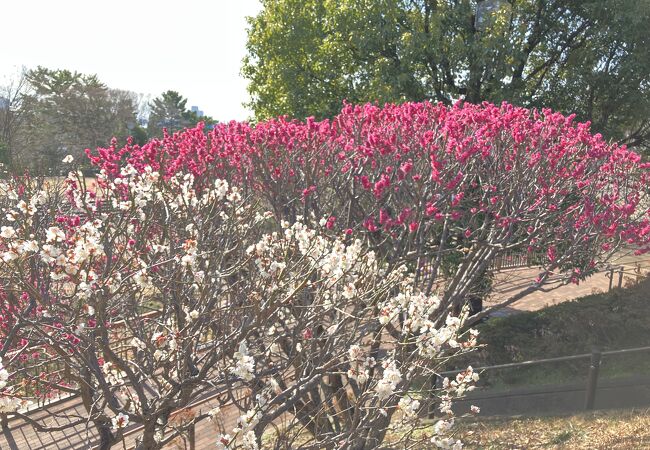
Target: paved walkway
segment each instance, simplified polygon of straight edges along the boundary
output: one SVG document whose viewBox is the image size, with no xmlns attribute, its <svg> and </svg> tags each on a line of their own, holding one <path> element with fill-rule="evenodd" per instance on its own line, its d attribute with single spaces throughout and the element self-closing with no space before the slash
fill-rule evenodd
<svg viewBox="0 0 650 450">
<path fill-rule="evenodd" d="M 561 285 L 557 283 L 551 285 L 554 289 L 549 292 L 538 291 L 530 294 L 501 311 L 494 314 L 495 316 L 511 314 L 524 311 L 534 311 L 542 308 L 596 293 L 607 292 L 610 284 L 609 271 L 603 271 L 593 275 L 578 285 L 574 284 Z M 537 268 L 505 269 L 495 275 L 495 289 L 490 299 L 486 300 L 485 306 L 493 305 L 505 300 L 520 291 L 530 286 L 540 272 Z M 650 273 L 650 255 L 635 256 L 632 251 L 625 251 L 610 262 L 613 267 L 624 267 L 624 272 L 622 282 L 623 287 Z M 619 271 L 615 270 L 612 286 L 617 288 L 619 281 Z"/>
</svg>

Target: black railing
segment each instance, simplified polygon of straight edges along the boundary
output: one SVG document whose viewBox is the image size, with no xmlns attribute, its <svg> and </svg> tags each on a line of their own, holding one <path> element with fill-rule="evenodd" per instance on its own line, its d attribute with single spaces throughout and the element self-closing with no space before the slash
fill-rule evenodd
<svg viewBox="0 0 650 450">
<path fill-rule="evenodd" d="M 593 410 L 595 401 L 598 383 L 599 371 L 602 359 L 605 357 L 633 353 L 650 351 L 650 346 L 640 347 L 607 351 L 601 351 L 598 348 L 594 348 L 591 353 L 572 355 L 519 362 L 479 367 L 472 370 L 478 373 L 502 369 L 518 369 L 538 365 L 561 362 L 590 359 L 590 364 L 586 375 L 585 388 L 584 410 Z M 436 386 L 440 386 L 443 379 L 465 371 L 467 369 L 460 369 L 458 370 L 444 371 L 437 375 L 435 381 Z"/>
</svg>

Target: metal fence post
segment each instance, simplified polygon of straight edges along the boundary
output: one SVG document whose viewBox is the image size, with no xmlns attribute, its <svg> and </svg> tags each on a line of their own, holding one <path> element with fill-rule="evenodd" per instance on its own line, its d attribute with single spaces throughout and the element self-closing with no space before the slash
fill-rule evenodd
<svg viewBox="0 0 650 450">
<path fill-rule="evenodd" d="M 615 268 L 611 268 L 610 270 L 609 277 L 609 283 L 608 292 L 612 290 L 613 285 L 614 269 Z"/>
<path fill-rule="evenodd" d="M 590 365 L 587 379 L 585 401 L 585 410 L 593 410 L 595 401 L 598 378 L 600 364 L 601 362 L 601 351 L 597 348 L 592 349 Z"/>
<path fill-rule="evenodd" d="M 436 414 L 436 408 L 438 404 L 436 393 L 442 386 L 442 377 L 438 374 L 433 376 L 431 382 L 432 386 L 431 399 L 431 403 L 429 406 L 428 417 L 431 419 L 435 418 Z"/>
<path fill-rule="evenodd" d="M 624 271 L 624 267 L 621 266 L 619 270 L 618 288 L 620 289 L 622 286 Z"/>
</svg>

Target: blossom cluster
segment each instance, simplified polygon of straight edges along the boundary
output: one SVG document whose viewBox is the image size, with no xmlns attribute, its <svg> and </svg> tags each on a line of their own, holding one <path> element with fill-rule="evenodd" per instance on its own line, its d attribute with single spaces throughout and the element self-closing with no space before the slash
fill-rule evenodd
<svg viewBox="0 0 650 450">
<path fill-rule="evenodd" d="M 578 283 L 603 266 L 621 244 L 632 246 L 637 253 L 647 252 L 650 242 L 650 221 L 647 197 L 650 167 L 638 154 L 590 132 L 589 124 L 547 109 L 530 110 L 505 103 L 476 105 L 460 102 L 452 106 L 424 102 L 395 105 L 344 105 L 340 114 L 329 120 L 304 122 L 279 118 L 257 123 L 222 123 L 207 133 L 201 126 L 153 140 L 145 145 L 112 146 L 88 153 L 90 160 L 110 178 L 120 176 L 120 168 L 127 164 L 140 172 L 150 167 L 170 178 L 189 173 L 197 186 L 209 186 L 215 178 L 226 180 L 271 207 L 273 216 L 293 224 L 299 215 L 310 229 L 321 228 L 331 236 L 350 235 L 371 242 L 377 256 L 395 261 L 418 257 L 419 263 L 436 260 L 433 270 L 418 269 L 418 280 L 430 284 L 427 278 L 451 293 L 441 297 L 441 308 L 450 312 L 461 307 L 468 296 L 484 294 L 478 286 L 490 262 L 507 250 L 533 256 L 544 267 L 529 281 L 538 289 L 553 275 L 561 275 L 563 282 Z"/>
<path fill-rule="evenodd" d="M 262 415 L 269 418 L 288 399 L 278 395 L 286 389 L 300 389 L 304 380 L 308 379 L 308 367 L 315 368 L 324 364 L 340 366 L 345 372 L 342 388 L 348 384 L 358 398 L 357 407 L 368 411 L 366 419 L 390 417 L 399 408 L 406 424 L 413 425 L 419 422 L 423 404 L 409 393 L 409 387 L 419 377 L 432 375 L 440 361 L 456 353 L 471 350 L 476 344 L 476 332 L 472 330 L 461 336 L 462 317 L 448 316 L 441 326 L 434 322 L 440 302 L 436 295 L 427 295 L 413 289 L 411 276 L 404 267 L 387 268 L 361 241 L 345 234 L 330 236 L 306 225 L 303 217 L 294 223 L 281 222 L 279 230 L 263 235 L 245 250 L 254 269 L 248 276 L 259 276 L 260 284 L 255 288 L 266 293 L 253 292 L 250 301 L 265 311 L 265 319 L 255 330 L 255 338 L 242 342 L 230 361 L 228 372 L 236 376 L 237 380 L 253 389 L 263 389 L 264 395 L 249 404 L 242 417 Z M 252 449 L 256 448 L 253 431 L 239 425 L 229 433 L 218 435 L 218 448 L 233 448 L 237 445 Z M 451 399 L 461 394 L 460 384 L 456 391 L 446 387 L 440 400 L 450 405 L 445 409 L 446 416 L 451 414 Z M 341 358 L 335 353 L 312 352 L 315 347 L 345 350 Z M 397 336 L 376 331 L 390 327 L 399 331 Z M 273 373 L 285 373 L 285 377 L 264 376 L 265 368 Z M 257 220 L 268 221 L 271 216 L 262 213 Z M 374 345 L 385 347 L 385 351 L 372 351 Z M 296 336 L 298 340 L 291 341 L 289 336 Z M 289 388 L 285 384 L 295 378 Z M 296 373 L 302 374 L 303 378 L 296 378 Z"/>
<path fill-rule="evenodd" d="M 612 236 L 620 233 L 634 241 L 645 228 L 631 225 L 630 218 L 643 211 L 640 204 L 642 187 L 648 183 L 647 167 L 638 155 L 622 146 L 607 143 L 600 135 L 589 133 L 589 124 L 576 124 L 573 117 L 546 110 L 539 112 L 507 105 L 475 105 L 459 103 L 451 107 L 427 103 L 405 103 L 381 108 L 373 105 L 345 105 L 340 114 L 331 120 L 298 122 L 279 118 L 253 125 L 233 122 L 218 125 L 206 135 L 202 126 L 139 146 L 111 147 L 89 153 L 90 161 L 115 177 L 125 159 L 137 170 L 164 165 L 166 176 L 189 172 L 203 184 L 216 175 L 275 196 L 275 202 L 302 198 L 305 207 L 314 206 L 355 218 L 354 223 L 332 215 L 325 219 L 329 228 L 352 227 L 373 232 L 377 230 L 415 232 L 426 222 L 448 220 L 462 222 L 478 212 L 489 218 L 500 228 L 523 222 L 533 227 L 529 234 L 540 233 L 531 217 L 562 208 L 565 216 L 558 224 L 561 228 L 596 225 L 598 230 Z M 344 213 L 329 192 L 334 182 L 337 190 L 349 189 L 361 196 L 363 208 Z M 509 204 L 512 186 L 533 189 L 523 204 Z M 539 238 L 532 245 L 550 244 Z M 471 227 L 461 230 L 471 236 L 474 231 Z"/>
<path fill-rule="evenodd" d="M 231 233 L 245 233 L 250 224 L 241 218 L 245 210 L 239 190 L 221 179 L 197 191 L 191 174 L 162 181 L 159 173 L 146 166 L 141 172 L 126 164 L 110 180 L 101 172 L 96 178 L 96 189 L 88 190 L 80 173 L 71 172 L 62 186 L 31 177 L 18 177 L 0 184 L 0 204 L 2 220 L 0 239 L 1 278 L 0 345 L 20 367 L 33 363 L 37 367 L 45 363 L 40 360 L 56 354 L 82 358 L 81 365 L 88 364 L 79 349 L 96 348 L 101 373 L 93 374 L 92 387 L 111 386 L 111 392 L 120 398 L 118 413 L 139 413 L 144 399 L 129 386 L 158 372 L 162 392 L 171 391 L 181 375 L 183 364 L 178 352 L 179 343 L 185 341 L 196 345 L 206 337 L 199 320 L 199 294 L 208 281 L 217 280 L 213 294 L 218 295 L 221 278 L 212 273 L 209 261 L 218 247 L 206 243 L 213 235 L 226 236 L 219 230 L 228 226 Z M 24 371 L 12 394 L 3 394 L 3 401 L 27 396 L 54 395 L 59 388 L 70 390 L 72 386 L 57 373 L 37 373 L 33 376 Z M 169 273 L 182 273 L 174 280 L 190 287 L 177 296 L 181 316 L 147 316 L 138 302 L 142 300 L 159 304 L 168 293 Z M 128 355 L 150 355 L 151 359 L 122 359 L 114 351 L 122 352 L 125 347 Z M 102 344 L 98 344 L 95 335 L 107 332 Z M 182 230 L 173 228 L 183 222 Z M 206 273 L 214 276 L 206 281 Z M 72 367 L 80 363 L 66 362 Z M 29 386 L 29 394 L 22 386 Z"/>
</svg>

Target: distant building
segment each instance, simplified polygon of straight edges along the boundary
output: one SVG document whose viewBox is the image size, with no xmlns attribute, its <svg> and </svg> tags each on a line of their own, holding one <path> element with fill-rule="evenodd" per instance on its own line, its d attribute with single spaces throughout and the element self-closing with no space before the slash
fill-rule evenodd
<svg viewBox="0 0 650 450">
<path fill-rule="evenodd" d="M 198 116 L 199 118 L 204 116 L 204 112 L 205 111 L 199 110 L 198 106 L 191 106 L 191 111 L 196 114 L 197 118 Z"/>
<path fill-rule="evenodd" d="M 10 102 L 8 98 L 4 97 L 0 97 L 0 109 L 8 109 L 10 104 Z"/>
</svg>

